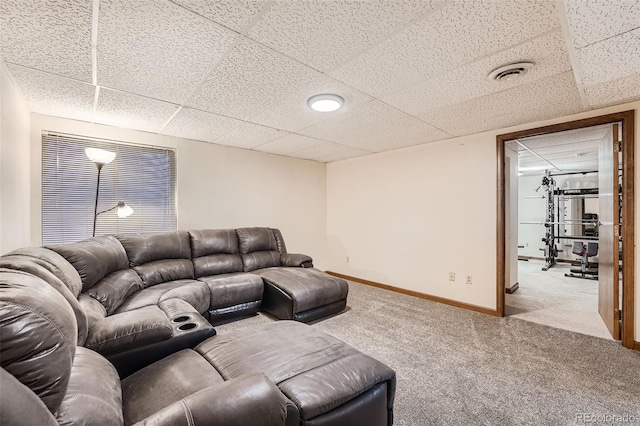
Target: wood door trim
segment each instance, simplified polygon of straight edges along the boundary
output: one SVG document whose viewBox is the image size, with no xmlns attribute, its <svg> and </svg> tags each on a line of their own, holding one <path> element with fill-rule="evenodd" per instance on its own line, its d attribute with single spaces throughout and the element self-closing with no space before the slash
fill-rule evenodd
<svg viewBox="0 0 640 426">
<path fill-rule="evenodd" d="M 475 305 L 457 301 L 416 291 L 393 286 L 351 276 L 331 271 L 325 271 L 326 273 L 337 277 L 367 285 L 395 292 L 431 301 L 445 304 L 456 307 L 478 312 L 494 316 L 498 316 L 496 311 L 491 309 Z"/>
<path fill-rule="evenodd" d="M 635 109 L 611 114 L 509 133 L 496 136 L 497 170 L 497 260 L 496 311 L 498 316 L 504 316 L 505 308 L 505 197 L 504 145 L 507 141 L 523 137 L 547 134 L 605 124 L 622 122 L 623 166 L 623 228 L 621 233 L 623 238 L 623 300 L 622 304 L 623 314 L 622 345 L 628 348 L 634 348 L 634 307 L 635 278 L 634 274 L 635 266 L 635 200 L 634 196 L 635 174 L 635 152 L 634 148 L 635 134 Z"/>
</svg>

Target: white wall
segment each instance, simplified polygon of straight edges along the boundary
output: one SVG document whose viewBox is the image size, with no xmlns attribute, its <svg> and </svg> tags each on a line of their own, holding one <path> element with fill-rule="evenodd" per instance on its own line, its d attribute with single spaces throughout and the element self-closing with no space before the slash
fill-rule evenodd
<svg viewBox="0 0 640 426">
<path fill-rule="evenodd" d="M 495 309 L 496 257 L 496 137 L 468 136 L 329 164 L 327 171 L 327 226 L 329 269 L 338 272 L 399 287 L 480 306 Z M 473 285 L 465 285 L 465 275 L 473 275 Z M 448 272 L 456 272 L 456 282 L 448 281 Z"/>
<path fill-rule="evenodd" d="M 166 136 L 34 114 L 32 118 L 31 135 L 31 204 L 31 245 L 41 245 L 41 135 L 44 130 L 109 139 L 134 143 L 177 148 L 177 187 L 178 229 L 209 228 L 231 228 L 249 226 L 265 226 L 281 228 L 289 251 L 308 254 L 314 258 L 314 264 L 323 269 L 326 265 L 325 255 L 326 209 L 326 165 L 322 163 L 292 158 Z"/>
<path fill-rule="evenodd" d="M 0 58 L 0 193 L 0 255 L 30 244 L 29 218 L 30 201 L 29 166 L 30 146 L 29 142 L 30 132 L 30 117 L 29 110 L 22 96 L 9 78 Z"/>
<path fill-rule="evenodd" d="M 565 117 L 468 136 L 329 164 L 327 168 L 327 230 L 329 270 L 492 309 L 496 308 L 496 185 L 497 180 L 496 135 L 632 109 L 636 110 L 636 151 L 640 137 L 639 116 L 640 101 Z M 636 291 L 636 341 L 640 335 L 640 287 Z M 465 274 L 473 274 L 473 285 L 464 285 Z M 449 271 L 458 273 L 454 284 L 448 281 Z M 636 190 L 640 192 L 640 173 L 636 173 Z M 636 251 L 636 265 L 640 264 L 640 251 Z M 635 218 L 640 224 L 640 207 Z"/>
</svg>

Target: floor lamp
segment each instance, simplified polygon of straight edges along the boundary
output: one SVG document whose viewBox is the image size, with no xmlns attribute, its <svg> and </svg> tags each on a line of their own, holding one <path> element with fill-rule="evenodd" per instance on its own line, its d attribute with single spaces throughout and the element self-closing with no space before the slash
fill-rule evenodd
<svg viewBox="0 0 640 426">
<path fill-rule="evenodd" d="M 96 225 L 98 215 L 113 210 L 117 208 L 117 213 L 118 217 L 125 217 L 129 216 L 133 213 L 133 209 L 125 204 L 124 202 L 120 201 L 114 206 L 101 212 L 97 212 L 99 196 L 100 181 L 101 171 L 103 166 L 112 162 L 116 158 L 116 153 L 98 148 L 86 148 L 85 152 L 87 156 L 96 166 L 98 171 L 97 180 L 95 202 L 94 212 L 93 229 L 92 236 L 95 237 Z"/>
</svg>

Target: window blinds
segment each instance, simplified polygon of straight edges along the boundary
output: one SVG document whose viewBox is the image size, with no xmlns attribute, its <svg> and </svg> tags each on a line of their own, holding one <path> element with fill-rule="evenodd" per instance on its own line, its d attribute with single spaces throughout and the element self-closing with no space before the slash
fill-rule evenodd
<svg viewBox="0 0 640 426">
<path fill-rule="evenodd" d="M 115 209 L 97 216 L 96 235 L 176 230 L 177 222 L 175 202 L 176 180 L 176 166 L 175 153 L 172 149 L 133 145 L 75 136 L 44 132 L 42 138 L 42 245 L 73 242 L 91 237 L 96 193 L 97 167 L 85 154 L 85 147 L 94 147 L 116 152 L 114 161 L 104 166 L 101 172 L 98 212 L 108 209 L 123 201 L 134 209 L 134 214 L 125 218 L 118 218 Z"/>
</svg>

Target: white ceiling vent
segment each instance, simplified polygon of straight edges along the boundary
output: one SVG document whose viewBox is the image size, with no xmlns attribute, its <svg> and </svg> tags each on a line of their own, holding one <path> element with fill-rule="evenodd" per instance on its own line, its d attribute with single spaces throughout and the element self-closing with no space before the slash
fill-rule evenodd
<svg viewBox="0 0 640 426">
<path fill-rule="evenodd" d="M 522 63 L 517 63 L 506 65 L 496 69 L 489 74 L 487 78 L 498 81 L 504 81 L 516 78 L 521 76 L 527 73 L 534 65 L 534 63 L 528 62 L 520 62 Z"/>
</svg>

